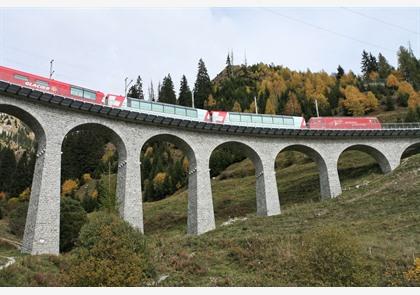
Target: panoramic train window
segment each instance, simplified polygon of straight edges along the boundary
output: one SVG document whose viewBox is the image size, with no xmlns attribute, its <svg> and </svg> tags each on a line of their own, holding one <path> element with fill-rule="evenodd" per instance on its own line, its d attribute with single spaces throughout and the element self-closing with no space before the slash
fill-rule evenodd
<svg viewBox="0 0 420 295">
<path fill-rule="evenodd" d="M 135 100 L 130 100 L 132 99 L 128 100 L 130 103 L 131 104 L 130 107 L 135 108 L 140 108 L 140 102 Z"/>
<path fill-rule="evenodd" d="M 232 122 L 240 122 L 240 115 L 234 114 L 229 114 L 229 120 Z"/>
<path fill-rule="evenodd" d="M 249 115 L 241 115 L 241 121 L 244 122 L 251 122 L 251 116 Z"/>
<path fill-rule="evenodd" d="M 28 78 L 25 76 L 17 74 L 16 75 L 15 73 L 14 78 L 19 80 L 28 81 Z"/>
<path fill-rule="evenodd" d="M 176 107 L 175 111 L 176 113 L 176 115 L 186 116 L 186 110 L 182 108 Z"/>
<path fill-rule="evenodd" d="M 190 117 L 195 117 L 193 118 L 197 117 L 197 111 L 195 110 L 191 110 L 187 109 L 187 116 Z"/>
<path fill-rule="evenodd" d="M 293 125 L 293 118 L 284 118 L 284 124 L 287 125 Z"/>
<path fill-rule="evenodd" d="M 263 118 L 262 116 L 263 123 L 272 124 L 273 122 L 273 121 L 272 117 L 270 117 L 264 116 Z"/>
<path fill-rule="evenodd" d="M 252 116 L 252 122 L 255 123 L 262 123 L 262 117 L 260 116 L 254 116 L 256 115 Z"/>
<path fill-rule="evenodd" d="M 42 85 L 43 86 L 48 87 L 49 85 L 46 81 L 38 80 L 36 80 L 36 84 Z"/>
<path fill-rule="evenodd" d="M 83 92 L 83 97 L 87 99 L 91 99 L 95 100 L 96 98 L 96 93 L 91 91 L 85 90 Z"/>
<path fill-rule="evenodd" d="M 273 117 L 273 122 L 274 124 L 283 125 L 283 118 L 281 117 Z"/>
<path fill-rule="evenodd" d="M 152 104 L 152 111 L 163 112 L 163 105 L 157 104 Z"/>
<path fill-rule="evenodd" d="M 165 104 L 164 108 L 164 112 L 170 114 L 174 114 L 175 112 L 175 107 L 171 106 L 166 106 Z"/>
<path fill-rule="evenodd" d="M 83 90 L 78 88 L 72 87 L 71 88 L 71 95 L 76 96 L 83 97 Z"/>
<path fill-rule="evenodd" d="M 140 109 L 145 110 L 149 110 L 149 112 L 152 108 L 152 104 L 147 102 L 140 102 Z"/>
</svg>

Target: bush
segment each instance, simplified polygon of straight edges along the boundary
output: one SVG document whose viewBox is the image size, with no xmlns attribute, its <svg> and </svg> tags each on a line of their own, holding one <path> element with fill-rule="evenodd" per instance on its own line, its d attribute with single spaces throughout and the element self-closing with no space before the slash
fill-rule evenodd
<svg viewBox="0 0 420 295">
<path fill-rule="evenodd" d="M 71 250 L 74 246 L 79 234 L 81 227 L 85 224 L 87 220 L 86 213 L 79 201 L 68 197 L 64 197 L 61 201 L 60 208 L 60 250 L 65 252 Z"/>
<path fill-rule="evenodd" d="M 416 258 L 413 265 L 408 271 L 404 273 L 404 276 L 407 281 L 412 286 L 419 287 L 420 285 L 420 258 Z"/>
<path fill-rule="evenodd" d="M 299 260 L 297 264 L 300 271 L 299 279 L 303 285 L 320 286 L 357 286 L 369 284 L 369 280 L 373 280 L 376 274 L 369 270 L 369 266 L 362 264 L 363 258 L 361 254 L 360 248 L 354 236 L 334 228 L 327 228 L 305 235 L 303 239 L 303 244 L 298 254 Z"/>
<path fill-rule="evenodd" d="M 9 217 L 9 227 L 11 232 L 20 238 L 22 238 L 24 233 L 25 226 L 27 213 L 28 209 L 28 202 L 20 202 L 16 204 L 14 209 L 10 212 Z"/>
<path fill-rule="evenodd" d="M 149 262 L 144 238 L 142 234 L 116 215 L 100 211 L 91 214 L 87 223 L 82 227 L 79 238 L 78 247 L 72 253 L 72 257 L 69 261 L 68 267 L 64 270 L 64 281 L 67 285 L 74 286 L 140 286 L 145 284 L 150 281 L 154 272 Z"/>
</svg>

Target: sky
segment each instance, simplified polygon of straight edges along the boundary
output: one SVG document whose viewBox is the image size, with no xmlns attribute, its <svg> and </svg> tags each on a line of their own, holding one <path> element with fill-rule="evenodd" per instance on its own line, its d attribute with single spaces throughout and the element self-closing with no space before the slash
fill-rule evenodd
<svg viewBox="0 0 420 295">
<path fill-rule="evenodd" d="M 107 93 L 124 94 L 124 78 L 135 79 L 139 74 L 143 80 L 143 89 L 146 95 L 152 80 L 156 91 L 157 83 L 170 73 L 178 93 L 181 77 L 185 74 L 191 89 L 196 79 L 198 60 L 203 59 L 212 79 L 224 68 L 228 51 L 234 54 L 233 64 L 243 64 L 246 60 L 248 65 L 260 62 L 286 66 L 293 70 L 305 71 L 309 68 L 312 72 L 323 70 L 329 73 L 335 72 L 339 63 L 347 71 L 360 72 L 361 51 L 366 50 L 376 56 L 380 51 L 392 65 L 397 66 L 397 49 L 402 45 L 406 47 L 410 44 L 416 56 L 420 59 L 420 8 L 397 8 L 393 7 L 359 8 L 338 7 L 294 8 L 279 7 L 273 8 L 254 7 L 250 8 L 203 8 L 4 8 L 0 8 L 0 65 L 44 76 L 49 74 L 50 60 L 54 59 L 54 79 Z"/>
</svg>

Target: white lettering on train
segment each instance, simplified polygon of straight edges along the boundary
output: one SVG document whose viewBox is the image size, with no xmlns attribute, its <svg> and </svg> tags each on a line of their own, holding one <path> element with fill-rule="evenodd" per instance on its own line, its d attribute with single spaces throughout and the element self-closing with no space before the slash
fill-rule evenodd
<svg viewBox="0 0 420 295">
<path fill-rule="evenodd" d="M 50 87 L 42 85 L 41 85 L 27 81 L 26 83 L 25 81 L 25 85 L 27 85 L 27 86 L 43 90 L 48 91 L 53 90 L 51 91 L 55 91 L 55 90 L 50 88 Z"/>
</svg>

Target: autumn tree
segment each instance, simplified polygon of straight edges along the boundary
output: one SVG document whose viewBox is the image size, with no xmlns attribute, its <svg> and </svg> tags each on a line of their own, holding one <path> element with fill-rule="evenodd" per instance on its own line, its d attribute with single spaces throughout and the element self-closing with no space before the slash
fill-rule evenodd
<svg viewBox="0 0 420 295">
<path fill-rule="evenodd" d="M 302 113 L 301 107 L 296 95 L 297 94 L 292 93 L 291 94 L 285 106 L 284 110 L 284 114 L 289 115 L 301 115 Z"/>
</svg>

